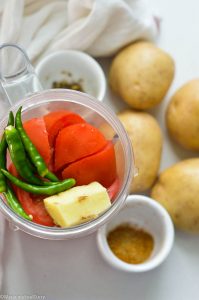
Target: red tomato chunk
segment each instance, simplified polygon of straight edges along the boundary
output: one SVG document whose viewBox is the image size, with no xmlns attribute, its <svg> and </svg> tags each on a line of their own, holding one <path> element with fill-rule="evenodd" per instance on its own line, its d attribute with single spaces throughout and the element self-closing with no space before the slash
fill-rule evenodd
<svg viewBox="0 0 199 300">
<path fill-rule="evenodd" d="M 43 117 L 45 122 L 47 131 L 49 136 L 49 142 L 51 146 L 54 146 L 55 140 L 60 130 L 67 126 L 72 125 L 78 123 L 85 123 L 85 120 L 79 116 L 79 115 L 69 111 L 65 110 L 61 111 L 58 111 L 52 112 L 48 114 Z"/>
<path fill-rule="evenodd" d="M 35 146 L 40 154 L 43 158 L 45 160 L 46 164 L 49 164 L 51 157 L 51 150 L 48 139 L 48 135 L 45 124 L 43 118 L 33 118 L 23 123 L 23 125 L 25 130 L 32 142 Z"/>
<path fill-rule="evenodd" d="M 28 215 L 32 215 L 33 218 L 32 221 L 41 225 L 48 226 L 53 226 L 55 225 L 52 218 L 49 215 L 46 210 L 43 202 L 44 196 L 33 195 L 23 190 L 16 186 L 13 186 L 15 193 L 24 210 Z M 9 168 L 10 173 L 17 177 L 19 177 L 19 175 L 14 165 L 12 163 Z"/>
<path fill-rule="evenodd" d="M 56 140 L 55 151 L 55 170 L 57 171 L 64 167 L 68 164 L 83 158 L 84 157 L 91 155 L 99 151 L 104 148 L 107 143 L 107 141 L 101 132 L 96 128 L 87 123 L 83 124 L 77 124 L 66 127 L 60 131 Z"/>
<path fill-rule="evenodd" d="M 109 196 L 111 200 L 111 202 L 113 202 L 115 197 L 116 197 L 117 194 L 120 188 L 120 181 L 118 177 L 117 177 L 113 183 L 108 187 L 107 191 Z"/>
<path fill-rule="evenodd" d="M 114 148 L 110 141 L 102 150 L 90 156 L 84 158 L 76 162 L 72 163 L 67 167 L 65 169 L 62 173 L 63 179 L 72 177 L 76 179 L 77 185 L 83 185 L 88 184 L 94 181 L 101 183 L 104 187 L 108 187 L 112 184 L 116 177 L 116 164 Z"/>
</svg>

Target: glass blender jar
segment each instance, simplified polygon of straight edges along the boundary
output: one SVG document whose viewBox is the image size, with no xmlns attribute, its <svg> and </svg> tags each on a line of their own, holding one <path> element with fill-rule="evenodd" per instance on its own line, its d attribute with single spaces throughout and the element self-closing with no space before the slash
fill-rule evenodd
<svg viewBox="0 0 199 300">
<path fill-rule="evenodd" d="M 5 66 L 1 68 L 0 78 L 2 87 L 5 93 L 10 106 L 10 110 L 15 114 L 19 107 L 23 105 L 22 117 L 23 121 L 27 120 L 34 117 L 40 117 L 49 112 L 66 109 L 81 115 L 86 121 L 99 129 L 104 135 L 108 139 L 113 141 L 116 157 L 117 170 L 120 186 L 114 201 L 109 209 L 95 219 L 79 225 L 70 228 L 48 227 L 37 224 L 22 218 L 12 211 L 5 201 L 3 196 L 0 194 L 0 209 L 3 214 L 16 229 L 20 229 L 34 236 L 49 239 L 62 239 L 77 238 L 97 230 L 102 225 L 110 220 L 122 207 L 128 194 L 129 187 L 135 170 L 131 144 L 126 132 L 116 115 L 105 105 L 89 95 L 88 94 L 70 90 L 60 89 L 43 90 L 26 54 L 19 46 L 5 44 L 0 47 L 1 61 L 6 62 L 6 57 L 9 51 L 12 53 L 16 63 L 11 70 L 7 70 Z M 2 135 L 7 123 L 7 116 L 0 121 L 0 137 Z"/>
</svg>

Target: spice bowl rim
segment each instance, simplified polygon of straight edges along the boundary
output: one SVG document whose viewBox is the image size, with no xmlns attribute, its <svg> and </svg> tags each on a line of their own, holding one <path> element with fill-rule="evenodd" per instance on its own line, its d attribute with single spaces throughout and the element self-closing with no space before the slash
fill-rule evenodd
<svg viewBox="0 0 199 300">
<path fill-rule="evenodd" d="M 107 262 L 113 267 L 122 271 L 137 273 L 145 272 L 153 269 L 157 267 L 166 259 L 170 252 L 172 248 L 174 240 L 174 227 L 171 219 L 166 209 L 153 199 L 147 196 L 134 194 L 128 196 L 123 209 L 128 206 L 140 204 L 150 207 L 152 211 L 155 211 L 160 215 L 160 221 L 162 216 L 162 223 L 164 227 L 164 244 L 159 252 L 155 256 L 148 260 L 140 264 L 130 264 L 123 261 L 116 257 L 116 256 L 111 250 L 108 244 L 107 240 L 108 226 L 113 220 L 99 228 L 96 236 L 98 248 L 103 258 Z M 147 230 L 146 226 L 140 229 Z M 116 217 L 122 212 L 122 209 Z M 119 223 L 123 225 L 123 222 Z M 128 224 L 128 218 L 127 221 Z"/>
<path fill-rule="evenodd" d="M 97 60 L 90 55 L 80 50 L 67 49 L 65 50 L 60 50 L 47 54 L 42 58 L 39 60 L 35 67 L 35 72 L 42 85 L 43 79 L 42 81 L 43 76 L 41 75 L 43 70 L 45 70 L 54 59 L 61 59 L 62 56 L 70 57 L 70 62 L 73 56 L 75 61 L 80 59 L 80 62 L 84 62 L 86 66 L 87 72 L 91 72 L 88 70 L 92 70 L 95 72 L 96 78 L 98 78 L 99 83 L 98 88 L 97 94 L 96 95 L 92 95 L 90 96 L 94 97 L 101 102 L 102 102 L 105 96 L 106 92 L 106 78 L 103 70 Z M 85 78 L 87 76 L 86 72 L 85 74 Z M 45 85 L 43 89 L 46 89 Z"/>
</svg>

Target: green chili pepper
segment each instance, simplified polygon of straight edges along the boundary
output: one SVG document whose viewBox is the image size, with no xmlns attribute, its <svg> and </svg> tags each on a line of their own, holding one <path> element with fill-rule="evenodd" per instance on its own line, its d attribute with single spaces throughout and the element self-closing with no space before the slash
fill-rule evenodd
<svg viewBox="0 0 199 300">
<path fill-rule="evenodd" d="M 23 127 L 21 116 L 21 113 L 22 107 L 20 107 L 17 112 L 16 115 L 15 122 L 15 126 L 19 133 L 23 144 L 25 148 L 25 149 L 29 156 L 32 162 L 36 168 L 38 172 L 38 173 L 41 177 L 45 177 L 53 181 L 59 181 L 59 180 L 54 174 L 49 171 L 46 165 L 44 160 L 37 150 L 36 148 L 30 139 Z"/>
<path fill-rule="evenodd" d="M 23 209 L 21 205 L 15 195 L 13 191 L 10 186 L 7 186 L 7 192 L 4 192 L 4 197 L 5 195 L 8 204 L 12 209 L 15 213 L 24 218 L 28 220 L 32 220 L 32 217 L 26 214 L 26 213 Z"/>
<path fill-rule="evenodd" d="M 54 183 L 58 183 L 59 181 L 60 180 L 56 177 L 57 176 L 48 170 L 47 174 L 45 175 L 45 179 L 46 178 L 54 182 Z"/>
<path fill-rule="evenodd" d="M 43 184 L 41 185 L 46 186 L 56 185 L 60 183 L 60 181 L 58 182 L 44 181 L 42 181 Z"/>
<path fill-rule="evenodd" d="M 43 195 L 53 195 L 64 191 L 74 186 L 76 182 L 75 179 L 71 178 L 64 180 L 56 184 L 55 184 L 48 186 L 37 186 L 26 183 L 17 178 L 11 174 L 7 171 L 3 169 L 1 169 L 1 170 L 6 177 L 14 184 L 20 188 L 26 191 L 34 194 Z"/>
<path fill-rule="evenodd" d="M 39 185 L 43 184 L 43 183 L 40 179 L 36 177 L 31 169 L 29 164 L 27 161 L 26 154 L 21 140 L 18 131 L 14 127 L 10 125 L 11 126 L 6 127 L 5 131 L 5 135 L 9 150 L 11 158 L 19 174 L 26 180 L 31 183 Z"/>
<path fill-rule="evenodd" d="M 2 172 L 0 170 L 0 192 L 3 192 L 8 204 L 13 210 L 15 212 L 22 217 L 27 219 L 31 221 L 31 217 L 26 214 L 21 205 L 17 199 L 13 191 L 10 186 L 7 185 L 6 178 Z M 6 167 L 6 159 L 7 143 L 6 139 L 5 134 L 3 134 L 0 145 L 0 167 L 5 169 Z M 14 116 L 12 112 L 10 110 L 8 122 L 7 126 L 12 125 L 14 125 Z"/>
<path fill-rule="evenodd" d="M 5 134 L 3 134 L 0 144 L 0 168 L 2 168 L 6 169 L 6 158 L 7 144 L 5 136 Z M 7 186 L 5 177 L 1 171 L 0 172 L 0 193 L 3 192 L 5 192 L 7 190 Z M 12 125 L 14 125 L 14 116 L 11 110 L 9 114 L 8 122 L 7 126 Z"/>
</svg>

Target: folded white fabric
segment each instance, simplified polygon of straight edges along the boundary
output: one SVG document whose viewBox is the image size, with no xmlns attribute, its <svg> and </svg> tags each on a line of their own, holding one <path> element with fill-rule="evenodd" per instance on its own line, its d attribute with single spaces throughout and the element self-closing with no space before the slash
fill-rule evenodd
<svg viewBox="0 0 199 300">
<path fill-rule="evenodd" d="M 0 43 L 10 42 L 20 44 L 26 49 L 29 56 L 33 62 L 47 53 L 65 49 L 76 49 L 84 51 L 96 57 L 112 55 L 122 47 L 138 39 L 145 39 L 154 40 L 158 33 L 158 24 L 157 19 L 150 11 L 146 1 L 142 0 L 64 0 L 60 1 L 44 0 L 6 0 L 1 19 Z"/>
</svg>

